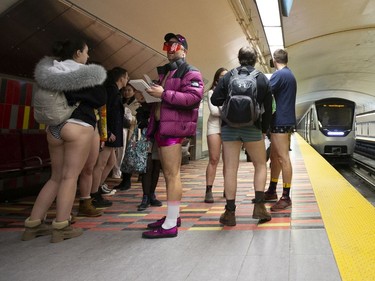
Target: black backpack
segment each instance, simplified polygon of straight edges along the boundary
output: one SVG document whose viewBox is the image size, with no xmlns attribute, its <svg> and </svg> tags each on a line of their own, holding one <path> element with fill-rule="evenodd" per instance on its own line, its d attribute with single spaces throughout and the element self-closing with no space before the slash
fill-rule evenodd
<svg viewBox="0 0 375 281">
<path fill-rule="evenodd" d="M 250 71 L 245 67 L 243 67 L 239 70 L 236 68 L 231 71 L 231 75 L 228 86 L 228 95 L 221 109 L 221 117 L 230 127 L 241 127 L 253 125 L 261 116 L 261 109 L 257 101 L 257 85 L 256 78 L 260 72 L 256 70 Z"/>
</svg>

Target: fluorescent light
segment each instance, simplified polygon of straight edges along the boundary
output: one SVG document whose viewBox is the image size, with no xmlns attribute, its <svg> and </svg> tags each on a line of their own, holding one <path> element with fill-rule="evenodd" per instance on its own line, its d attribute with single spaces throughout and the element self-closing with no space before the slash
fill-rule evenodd
<svg viewBox="0 0 375 281">
<path fill-rule="evenodd" d="M 279 9 L 278 0 L 257 0 L 256 3 L 257 3 L 259 14 L 260 12 L 262 22 L 264 26 L 281 26 L 280 19 Z"/>
<path fill-rule="evenodd" d="M 256 2 L 264 30 L 267 40 L 271 54 L 271 56 L 276 49 L 284 49 L 284 42 L 281 24 L 279 6 L 279 0 L 256 0 Z"/>
<path fill-rule="evenodd" d="M 267 27 L 265 26 L 264 28 L 267 39 L 270 46 L 279 45 L 279 46 L 284 44 L 283 43 L 282 30 L 280 26 L 278 27 Z"/>
</svg>

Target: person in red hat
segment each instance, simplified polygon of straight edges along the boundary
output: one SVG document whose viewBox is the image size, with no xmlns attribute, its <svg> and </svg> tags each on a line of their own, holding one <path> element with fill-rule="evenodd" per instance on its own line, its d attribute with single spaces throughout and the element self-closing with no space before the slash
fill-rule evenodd
<svg viewBox="0 0 375 281">
<path fill-rule="evenodd" d="M 163 49 L 166 52 L 169 63 L 163 66 L 157 68 L 159 78 L 159 82 L 146 91 L 151 95 L 161 99 L 161 102 L 154 103 L 151 109 L 150 120 L 147 131 L 147 135 L 150 139 L 154 139 L 157 145 L 162 168 L 166 183 L 167 195 L 167 215 L 155 222 L 148 224 L 149 231 L 143 232 L 142 238 L 159 238 L 176 237 L 178 232 L 177 227 L 181 225 L 181 218 L 179 217 L 180 205 L 182 194 L 182 185 L 180 176 L 180 172 L 182 153 L 182 143 L 184 138 L 194 136 L 196 133 L 199 106 L 203 96 L 204 85 L 202 76 L 199 70 L 185 62 L 188 48 L 188 44 L 185 37 L 179 34 L 169 33 L 165 35 Z"/>
</svg>

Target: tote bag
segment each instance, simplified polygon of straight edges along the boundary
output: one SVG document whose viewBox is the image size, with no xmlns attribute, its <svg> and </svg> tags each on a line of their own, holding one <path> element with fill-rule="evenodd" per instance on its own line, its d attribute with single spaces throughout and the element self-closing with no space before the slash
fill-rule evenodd
<svg viewBox="0 0 375 281">
<path fill-rule="evenodd" d="M 121 167 L 121 171 L 124 173 L 139 173 L 141 174 L 146 172 L 148 151 L 150 143 L 146 138 L 145 133 L 145 129 L 141 130 L 141 135 L 139 139 L 139 131 L 138 127 L 136 127 L 126 147 L 124 158 Z"/>
</svg>

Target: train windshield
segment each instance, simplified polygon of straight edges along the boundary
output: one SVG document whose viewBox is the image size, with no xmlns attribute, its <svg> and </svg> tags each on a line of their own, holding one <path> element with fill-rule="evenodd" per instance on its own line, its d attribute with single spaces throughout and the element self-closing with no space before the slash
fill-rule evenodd
<svg viewBox="0 0 375 281">
<path fill-rule="evenodd" d="M 317 112 L 319 123 L 320 129 L 326 129 L 330 131 L 344 131 L 352 129 L 353 120 L 354 108 L 346 104 L 322 104 L 317 106 Z"/>
</svg>

